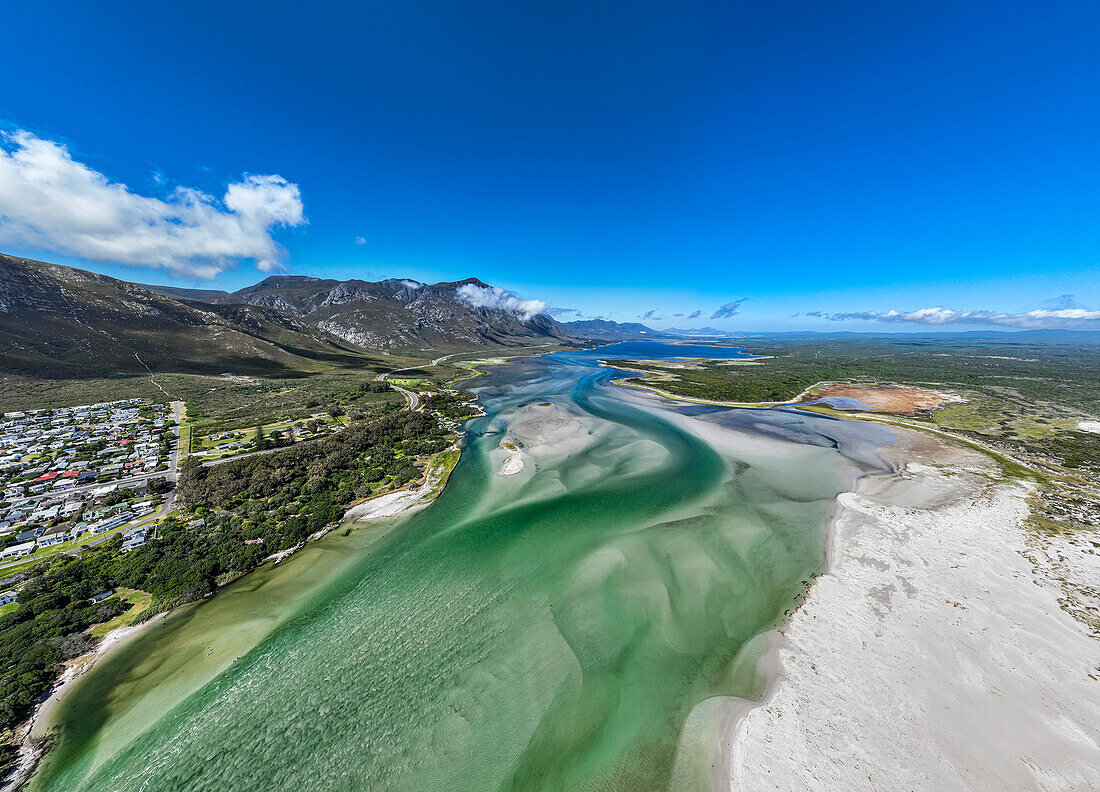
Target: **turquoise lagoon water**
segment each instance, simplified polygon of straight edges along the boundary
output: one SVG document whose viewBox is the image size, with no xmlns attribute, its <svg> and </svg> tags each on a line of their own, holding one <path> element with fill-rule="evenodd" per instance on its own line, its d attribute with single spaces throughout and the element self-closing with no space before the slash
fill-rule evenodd
<svg viewBox="0 0 1100 792">
<path fill-rule="evenodd" d="M 874 448 L 891 440 L 882 429 L 789 410 L 734 410 L 697 405 L 669 406 L 611 383 L 620 373 L 597 365 L 598 359 L 737 356 L 738 351 L 706 346 L 627 344 L 519 360 L 474 382 L 488 415 L 471 423 L 463 456 L 442 496 L 428 509 L 383 528 L 365 527 L 346 537 L 330 536 L 279 567 L 261 569 L 207 602 L 182 610 L 139 636 L 94 669 L 57 711 L 57 746 L 33 780 L 35 790 L 232 790 L 239 792 L 281 790 L 600 790 L 611 792 L 707 789 L 715 774 L 720 716 L 730 698 L 759 696 L 763 682 L 754 668 L 759 636 L 779 623 L 823 565 L 823 527 L 834 497 L 859 473 L 883 469 Z M 499 476 L 500 443 L 507 437 L 523 446 L 528 464 L 518 476 Z M 721 448 L 700 438 L 691 425 L 724 429 Z"/>
</svg>

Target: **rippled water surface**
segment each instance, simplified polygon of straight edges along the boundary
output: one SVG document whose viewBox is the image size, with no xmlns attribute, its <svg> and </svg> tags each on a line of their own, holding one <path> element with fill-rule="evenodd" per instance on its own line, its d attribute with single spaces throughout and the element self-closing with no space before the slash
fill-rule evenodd
<svg viewBox="0 0 1100 792">
<path fill-rule="evenodd" d="M 833 498 L 857 472 L 876 467 L 877 429 L 785 410 L 745 410 L 671 405 L 610 383 L 616 371 L 596 365 L 599 358 L 733 356 L 733 350 L 647 344 L 520 360 L 475 381 L 489 415 L 472 423 L 462 459 L 443 495 L 425 511 L 384 528 L 365 527 L 348 537 L 330 536 L 276 569 L 262 569 L 208 601 L 177 613 L 135 639 L 91 673 L 58 712 L 59 744 L 34 780 L 37 790 L 607 790 L 705 790 L 717 759 L 718 723 L 728 697 L 759 694 L 753 639 L 774 626 L 823 564 L 822 528 Z M 522 449 L 525 467 L 518 475 L 500 476 L 504 440 Z"/>
</svg>

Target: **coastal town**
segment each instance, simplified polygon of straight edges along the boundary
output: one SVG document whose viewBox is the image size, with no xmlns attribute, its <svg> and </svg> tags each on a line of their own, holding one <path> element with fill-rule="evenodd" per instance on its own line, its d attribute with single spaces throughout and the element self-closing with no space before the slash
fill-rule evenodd
<svg viewBox="0 0 1100 792">
<path fill-rule="evenodd" d="M 167 513 L 177 472 L 176 428 L 179 421 L 180 404 L 155 404 L 137 398 L 60 408 L 6 412 L 0 422 L 0 574 L 16 571 L 52 553 L 69 552 L 122 534 L 122 553 L 131 551 L 147 541 L 152 520 Z M 6 591 L 3 598 L 17 595 Z"/>
<path fill-rule="evenodd" d="M 383 493 L 423 501 L 437 495 L 456 461 L 460 422 L 479 413 L 471 395 L 448 389 L 415 392 L 380 381 L 372 381 L 314 410 L 234 427 L 202 421 L 201 403 L 190 416 L 184 401 L 130 398 L 72 406 L 3 411 L 0 415 L 0 612 L 11 641 L 4 730 L 0 730 L 0 767 L 18 760 L 17 778 L 32 769 L 42 747 L 32 733 L 35 713 L 91 665 L 107 634 L 119 634 L 178 604 L 206 596 L 266 560 L 279 561 L 338 524 L 347 507 Z M 363 415 L 364 393 L 383 394 L 393 389 L 405 398 L 382 401 L 371 417 Z M 45 646 L 44 655 L 17 651 L 18 647 Z M 284 482 L 282 490 L 271 490 L 272 480 Z M 376 512 L 391 505 L 383 497 Z M 40 619 L 43 602 L 50 616 Z"/>
<path fill-rule="evenodd" d="M 306 418 L 198 436 L 183 429 L 183 402 L 151 403 L 139 397 L 77 406 L 5 412 L 0 420 L 0 587 L 15 587 L 22 579 L 21 573 L 40 561 L 58 553 L 71 554 L 121 535 L 120 551 L 124 554 L 147 543 L 160 519 L 174 511 L 175 488 L 182 459 L 189 456 L 206 467 L 334 434 L 349 425 L 339 409 L 314 413 Z M 458 421 L 472 414 L 469 399 L 448 390 L 440 394 L 424 393 L 430 413 L 443 431 L 461 434 Z M 17 587 L 0 592 L 0 609 L 18 600 Z"/>
</svg>

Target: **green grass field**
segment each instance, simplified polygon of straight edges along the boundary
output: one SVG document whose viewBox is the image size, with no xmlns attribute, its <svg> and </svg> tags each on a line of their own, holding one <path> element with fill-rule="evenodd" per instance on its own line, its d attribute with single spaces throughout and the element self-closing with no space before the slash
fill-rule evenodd
<svg viewBox="0 0 1100 792">
<path fill-rule="evenodd" d="M 150 607 L 152 600 L 151 594 L 130 589 L 118 589 L 114 596 L 130 604 L 130 609 L 111 620 L 95 626 L 87 632 L 94 637 L 101 638 L 117 628 L 134 624 L 140 615 Z"/>
</svg>

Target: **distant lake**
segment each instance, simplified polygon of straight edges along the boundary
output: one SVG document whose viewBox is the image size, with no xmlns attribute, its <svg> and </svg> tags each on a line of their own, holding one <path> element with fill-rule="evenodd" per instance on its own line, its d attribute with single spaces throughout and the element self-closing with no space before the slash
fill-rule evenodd
<svg viewBox="0 0 1100 792">
<path fill-rule="evenodd" d="M 630 341 L 603 346 L 588 350 L 552 353 L 549 357 L 583 360 L 597 359 L 638 360 L 670 360 L 678 358 L 729 359 L 753 357 L 752 353 L 746 353 L 741 347 L 700 344 L 676 344 L 652 341 Z"/>
</svg>

